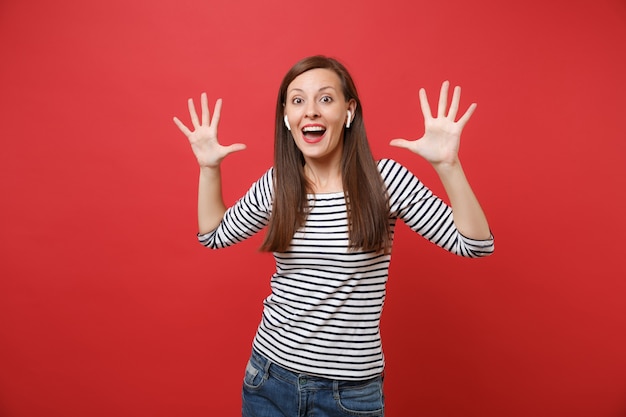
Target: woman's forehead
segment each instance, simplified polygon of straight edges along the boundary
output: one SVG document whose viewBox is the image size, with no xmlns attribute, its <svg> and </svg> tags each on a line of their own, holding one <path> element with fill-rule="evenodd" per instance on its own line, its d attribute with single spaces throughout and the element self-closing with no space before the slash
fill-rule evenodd
<svg viewBox="0 0 626 417">
<path fill-rule="evenodd" d="M 341 91 L 341 82 L 338 75 L 333 70 L 322 68 L 317 68 L 305 72 L 296 77 L 287 87 L 287 92 L 295 91 L 312 92 L 317 92 L 326 89 L 333 89 L 337 91 Z"/>
</svg>

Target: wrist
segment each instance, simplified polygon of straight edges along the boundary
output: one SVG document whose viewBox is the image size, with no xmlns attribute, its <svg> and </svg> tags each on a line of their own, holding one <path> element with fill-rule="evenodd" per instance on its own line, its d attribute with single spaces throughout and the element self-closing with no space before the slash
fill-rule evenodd
<svg viewBox="0 0 626 417">
<path fill-rule="evenodd" d="M 200 166 L 200 175 L 203 176 L 208 177 L 212 177 L 219 176 L 220 174 L 220 166 L 218 165 L 216 166 Z"/>
<path fill-rule="evenodd" d="M 446 175 L 457 172 L 463 172 L 462 168 L 461 163 L 459 159 L 455 159 L 451 161 L 442 161 L 435 163 L 431 164 L 435 170 L 439 175 Z"/>
</svg>

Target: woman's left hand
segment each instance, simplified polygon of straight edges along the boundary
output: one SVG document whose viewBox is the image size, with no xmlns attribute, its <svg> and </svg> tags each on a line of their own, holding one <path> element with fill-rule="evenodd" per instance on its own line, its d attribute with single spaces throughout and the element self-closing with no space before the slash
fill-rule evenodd
<svg viewBox="0 0 626 417">
<path fill-rule="evenodd" d="M 455 121 L 459 107 L 461 90 L 459 86 L 455 87 L 449 109 L 447 107 L 447 103 L 449 87 L 449 82 L 445 81 L 441 88 L 436 118 L 432 116 L 425 90 L 421 88 L 419 92 L 420 103 L 425 123 L 425 132 L 423 137 L 417 140 L 393 139 L 389 145 L 407 149 L 421 156 L 434 166 L 445 165 L 454 165 L 458 163 L 458 155 L 461 132 L 476 108 L 476 104 L 472 103 L 459 120 Z"/>
</svg>

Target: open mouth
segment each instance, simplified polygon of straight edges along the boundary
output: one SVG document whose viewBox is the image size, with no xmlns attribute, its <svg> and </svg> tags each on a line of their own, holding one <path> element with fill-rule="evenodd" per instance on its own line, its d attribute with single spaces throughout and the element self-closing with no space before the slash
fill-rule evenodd
<svg viewBox="0 0 626 417">
<path fill-rule="evenodd" d="M 305 126 L 302 130 L 303 137 L 306 142 L 312 143 L 316 142 L 322 139 L 326 131 L 326 127 L 319 125 L 308 125 L 310 126 Z"/>
</svg>

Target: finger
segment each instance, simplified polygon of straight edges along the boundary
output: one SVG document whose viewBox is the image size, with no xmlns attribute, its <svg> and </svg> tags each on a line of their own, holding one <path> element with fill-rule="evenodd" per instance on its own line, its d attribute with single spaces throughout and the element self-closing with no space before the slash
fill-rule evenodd
<svg viewBox="0 0 626 417">
<path fill-rule="evenodd" d="M 177 117 L 174 117 L 173 120 L 174 122 L 181 131 L 183 133 L 187 136 L 188 136 L 192 133 L 191 132 Z"/>
<path fill-rule="evenodd" d="M 208 101 L 207 94 L 202 92 L 201 97 L 201 102 L 202 122 L 202 126 L 208 126 L 209 118 L 210 115 L 208 105 Z"/>
<path fill-rule="evenodd" d="M 188 106 L 191 119 L 193 127 L 197 128 L 200 126 L 194 103 L 192 98 L 188 98 Z"/>
<path fill-rule="evenodd" d="M 447 117 L 451 119 L 454 121 L 456 117 L 458 111 L 460 100 L 461 88 L 458 86 L 456 86 L 453 91 L 453 95 L 449 111 Z"/>
<path fill-rule="evenodd" d="M 392 140 L 389 143 L 390 146 L 392 146 L 400 148 L 409 149 L 412 142 L 405 139 L 397 138 Z"/>
<path fill-rule="evenodd" d="M 428 119 L 432 118 L 432 115 L 429 103 L 427 97 L 426 92 L 424 88 L 419 89 L 419 96 L 421 109 L 424 117 L 424 119 Z"/>
<path fill-rule="evenodd" d="M 218 127 L 221 114 L 222 103 L 222 99 L 218 99 L 215 104 L 214 110 L 213 112 L 213 116 L 211 120 L 211 126 L 213 126 L 216 128 Z"/>
<path fill-rule="evenodd" d="M 225 146 L 226 153 L 228 154 L 240 151 L 245 150 L 247 146 L 244 144 L 240 143 L 236 143 L 228 146 Z"/>
<path fill-rule="evenodd" d="M 476 103 L 472 103 L 457 123 L 463 128 L 470 118 L 474 112 L 477 106 L 477 104 Z"/>
<path fill-rule="evenodd" d="M 449 87 L 449 83 L 448 81 L 444 81 L 441 88 L 440 92 L 437 117 L 445 117 L 446 110 L 447 104 L 447 100 Z"/>
</svg>

